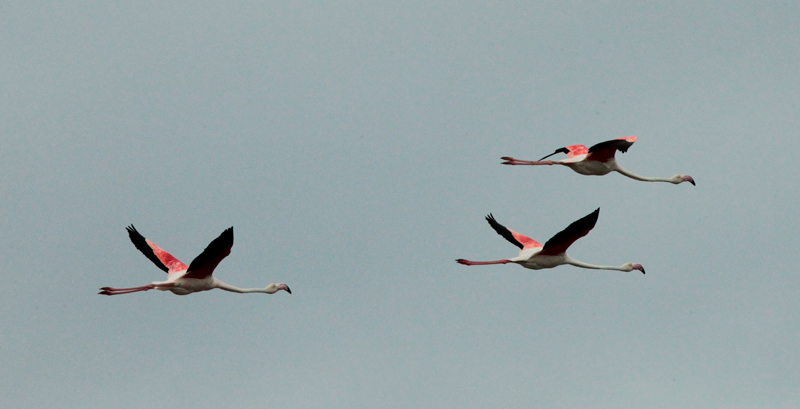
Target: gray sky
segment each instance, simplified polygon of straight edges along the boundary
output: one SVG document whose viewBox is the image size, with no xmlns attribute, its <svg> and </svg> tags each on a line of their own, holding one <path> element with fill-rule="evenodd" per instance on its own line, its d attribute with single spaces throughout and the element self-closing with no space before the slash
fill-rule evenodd
<svg viewBox="0 0 800 409">
<path fill-rule="evenodd" d="M 505 2 L 268 2 L 26 2 L 0 4 L 0 211 L 3 285 L 0 289 L 0 386 L 5 406 L 19 408 L 196 407 L 367 408 L 678 408 L 793 407 L 800 399 L 800 306 L 797 271 L 800 93 L 800 5 L 796 2 Z M 287 282 L 295 294 L 239 295 L 216 291 L 181 297 L 155 291 L 115 297 L 97 296 L 99 286 L 139 286 L 166 277 L 131 244 L 123 227 L 132 223 L 148 238 L 187 263 L 228 226 L 235 226 L 234 252 L 214 272 L 222 280 L 245 288 Z M 492 260 L 518 254 L 482 220 L 491 211 L 502 224 L 542 242 L 599 206 L 602 212 L 594 231 L 570 247 L 571 256 L 595 264 L 642 263 L 648 275 L 562 267 L 538 272 L 511 266 L 464 267 L 453 259 Z M 563 168 L 501 166 L 501 155 L 534 160 L 566 145 L 595 143 L 631 134 L 640 138 L 618 161 L 629 170 L 648 176 L 692 175 L 699 186 L 640 183 L 618 175 L 585 177 Z"/>
</svg>

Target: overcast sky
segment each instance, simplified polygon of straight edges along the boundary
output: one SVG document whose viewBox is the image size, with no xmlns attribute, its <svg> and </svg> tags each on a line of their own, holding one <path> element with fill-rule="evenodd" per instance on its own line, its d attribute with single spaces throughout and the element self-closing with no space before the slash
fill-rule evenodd
<svg viewBox="0 0 800 409">
<path fill-rule="evenodd" d="M 800 4 L 792 1 L 688 2 L 551 1 L 544 2 L 410 1 L 399 2 L 343 1 L 6 2 L 0 5 L 0 248 L 0 401 L 8 408 L 199 408 L 203 407 L 278 408 L 791 408 L 800 400 L 800 289 L 797 269 L 800 101 Z M 130 243 L 124 227 L 132 223 L 148 238 L 187 264 L 227 227 L 235 227 L 235 246 L 214 274 L 230 284 L 248 288 L 286 282 L 294 294 L 234 294 L 216 290 L 182 297 L 156 291 L 111 297 L 97 295 L 99 286 L 137 287 L 166 277 Z M 462 267 L 454 259 L 493 260 L 516 256 L 518 249 L 496 234 L 483 218 L 490 212 L 504 225 L 541 242 L 598 207 L 602 208 L 595 230 L 569 248 L 572 257 L 593 264 L 643 263 L 647 274 L 586 270 L 568 266 L 534 272 L 515 265 Z M 640 139 L 617 160 L 629 170 L 647 176 L 692 175 L 698 186 L 638 182 L 616 174 L 590 178 L 561 167 L 502 167 L 501 155 L 534 160 L 570 144 L 588 145 L 633 134 Z"/>
</svg>

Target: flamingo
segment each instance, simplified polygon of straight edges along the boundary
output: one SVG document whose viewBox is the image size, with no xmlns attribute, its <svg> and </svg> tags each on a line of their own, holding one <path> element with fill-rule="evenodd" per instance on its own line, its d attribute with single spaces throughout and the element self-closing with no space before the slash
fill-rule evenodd
<svg viewBox="0 0 800 409">
<path fill-rule="evenodd" d="M 106 295 L 118 295 L 155 289 L 163 291 L 170 291 L 178 295 L 186 295 L 196 292 L 211 290 L 216 288 L 237 293 L 262 293 L 273 294 L 278 291 L 283 290 L 291 294 L 289 287 L 282 283 L 273 283 L 264 288 L 240 288 L 225 283 L 212 276 L 213 271 L 222 260 L 229 255 L 233 244 L 233 227 L 227 229 L 217 238 L 210 243 L 203 252 L 194 259 L 188 267 L 183 263 L 173 256 L 142 236 L 132 224 L 126 229 L 132 242 L 142 253 L 162 270 L 168 273 L 167 280 L 154 282 L 140 287 L 124 288 L 101 287 L 99 294 Z"/>
<path fill-rule="evenodd" d="M 461 259 L 455 261 L 466 266 L 515 263 L 527 268 L 535 270 L 551 268 L 561 265 L 567 264 L 582 268 L 608 270 L 615 270 L 627 272 L 635 270 L 645 273 L 643 265 L 635 263 L 626 263 L 621 266 L 605 266 L 588 264 L 574 259 L 567 255 L 566 251 L 575 241 L 589 233 L 595 225 L 599 215 L 599 208 L 588 215 L 574 222 L 551 238 L 543 245 L 528 237 L 507 228 L 497 222 L 491 213 L 486 218 L 491 227 L 500 235 L 513 244 L 521 248 L 519 256 L 513 258 L 494 261 L 473 261 Z"/>
<path fill-rule="evenodd" d="M 695 182 L 691 176 L 687 175 L 677 174 L 670 178 L 656 178 L 637 175 L 621 167 L 616 161 L 614 157 L 617 150 L 625 153 L 632 144 L 638 139 L 634 136 L 619 138 L 599 143 L 587 149 L 585 145 L 574 145 L 561 148 L 537 161 L 531 161 L 521 160 L 510 157 L 502 157 L 503 165 L 563 165 L 582 175 L 605 175 L 614 171 L 633 179 L 641 181 L 654 182 L 666 182 L 677 184 L 688 182 L 696 186 Z M 558 153 L 566 153 L 569 158 L 562 160 L 543 160 Z"/>
</svg>

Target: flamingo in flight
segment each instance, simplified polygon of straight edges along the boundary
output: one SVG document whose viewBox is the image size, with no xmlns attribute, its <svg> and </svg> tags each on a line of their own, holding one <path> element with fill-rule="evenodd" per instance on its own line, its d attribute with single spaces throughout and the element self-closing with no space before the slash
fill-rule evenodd
<svg viewBox="0 0 800 409">
<path fill-rule="evenodd" d="M 667 182 L 675 184 L 686 182 L 696 185 L 692 177 L 688 175 L 677 174 L 670 178 L 656 178 L 637 175 L 621 167 L 616 161 L 614 156 L 617 150 L 625 153 L 632 144 L 638 139 L 634 136 L 619 138 L 599 143 L 589 148 L 583 145 L 574 145 L 561 148 L 537 161 L 520 160 L 510 157 L 502 157 L 503 165 L 563 165 L 582 175 L 605 175 L 614 171 L 633 179 L 641 181 L 654 182 Z M 551 160 L 543 160 L 558 153 L 566 153 L 569 158 L 557 161 Z"/>
<path fill-rule="evenodd" d="M 621 266 L 605 266 L 588 264 L 574 259 L 567 255 L 566 251 L 575 241 L 589 233 L 595 225 L 599 215 L 599 208 L 588 215 L 574 222 L 551 238 L 543 245 L 528 237 L 507 228 L 497 222 L 491 213 L 485 218 L 495 231 L 507 240 L 521 249 L 518 257 L 493 261 L 473 261 L 461 259 L 455 261 L 466 266 L 515 263 L 527 268 L 536 270 L 551 268 L 561 265 L 567 264 L 582 268 L 608 270 L 615 270 L 629 272 L 635 270 L 645 273 L 643 265 L 635 263 L 626 263 Z"/>
<path fill-rule="evenodd" d="M 188 266 L 141 235 L 131 224 L 126 229 L 132 242 L 142 253 L 162 270 L 168 273 L 167 280 L 154 282 L 140 287 L 124 288 L 101 287 L 99 294 L 106 295 L 118 295 L 155 289 L 163 291 L 170 291 L 178 295 L 186 295 L 191 293 L 216 289 L 239 293 L 262 293 L 273 294 L 282 289 L 291 294 L 289 287 L 282 283 L 273 283 L 264 288 L 240 288 L 225 283 L 212 276 L 213 271 L 222 260 L 230 254 L 233 243 L 233 227 L 227 229 L 217 238 L 212 241 L 201 254 L 196 257 Z"/>
</svg>

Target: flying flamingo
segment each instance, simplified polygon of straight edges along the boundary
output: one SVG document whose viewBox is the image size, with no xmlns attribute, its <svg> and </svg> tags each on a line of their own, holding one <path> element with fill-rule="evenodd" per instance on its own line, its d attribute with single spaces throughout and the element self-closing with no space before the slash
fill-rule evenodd
<svg viewBox="0 0 800 409">
<path fill-rule="evenodd" d="M 654 182 L 667 182 L 675 184 L 686 182 L 696 185 L 691 176 L 678 174 L 670 178 L 656 178 L 640 176 L 624 169 L 617 163 L 614 157 L 617 150 L 625 153 L 632 144 L 638 139 L 634 136 L 629 136 L 599 143 L 587 149 L 585 145 L 574 145 L 561 148 L 537 161 L 531 161 L 521 160 L 510 157 L 502 157 L 503 165 L 565 165 L 581 175 L 605 175 L 614 171 L 633 179 L 641 181 Z M 566 153 L 569 158 L 562 160 L 543 160 L 558 153 Z"/>
<path fill-rule="evenodd" d="M 273 294 L 280 290 L 284 290 L 291 294 L 289 287 L 284 283 L 271 284 L 264 288 L 239 288 L 225 283 L 212 276 L 213 271 L 222 260 L 229 255 L 233 244 L 233 227 L 227 229 L 217 238 L 211 242 L 203 252 L 194 259 L 188 267 L 173 256 L 145 238 L 132 225 L 126 228 L 133 243 L 139 250 L 159 268 L 168 273 L 168 279 L 139 287 L 121 288 L 102 287 L 99 294 L 106 295 L 115 295 L 124 294 L 155 289 L 163 291 L 170 291 L 178 295 L 185 295 L 195 292 L 211 290 L 216 288 L 232 292 L 243 293 L 262 293 Z"/>
<path fill-rule="evenodd" d="M 462 259 L 455 260 L 460 264 L 469 266 L 474 265 L 482 265 L 516 263 L 526 268 L 537 270 L 556 267 L 565 264 L 591 269 L 614 270 L 629 272 L 633 270 L 640 270 L 644 275 L 645 271 L 641 264 L 633 263 L 626 263 L 621 266 L 606 266 L 594 265 L 575 260 L 566 254 L 566 250 L 577 240 L 589 233 L 595 225 L 599 215 L 599 208 L 588 215 L 574 222 L 551 238 L 543 245 L 528 237 L 507 228 L 498 223 L 491 213 L 485 218 L 496 232 L 507 240 L 521 249 L 519 255 L 513 258 L 494 261 L 473 261 Z"/>
</svg>

